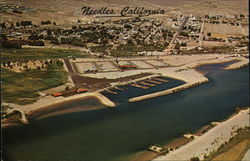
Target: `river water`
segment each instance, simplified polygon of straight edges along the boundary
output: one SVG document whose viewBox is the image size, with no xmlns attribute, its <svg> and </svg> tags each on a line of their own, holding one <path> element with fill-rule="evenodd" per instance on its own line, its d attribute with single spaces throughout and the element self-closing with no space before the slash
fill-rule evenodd
<svg viewBox="0 0 250 161">
<path fill-rule="evenodd" d="M 144 93 L 142 89 L 138 89 L 130 86 L 126 86 L 127 89 L 122 91 L 117 95 L 105 94 L 118 104 L 117 108 L 113 109 L 104 108 L 96 110 L 62 114 L 51 117 L 46 117 L 39 119 L 32 119 L 28 126 L 9 127 L 3 130 L 3 150 L 4 160 L 13 161 L 112 161 L 127 160 L 136 153 L 145 149 L 152 144 L 164 144 L 182 135 L 187 132 L 193 132 L 213 121 L 219 121 L 226 118 L 233 113 L 236 107 L 249 105 L 249 67 L 233 70 L 225 70 L 219 69 L 225 65 L 208 65 L 199 67 L 199 70 L 205 73 L 210 80 L 210 82 L 181 92 L 135 103 L 128 103 L 127 99 Z M 93 106 L 102 106 L 98 101 L 91 99 L 85 99 L 63 104 L 64 108 L 81 108 Z M 170 83 L 151 88 L 151 92 L 172 87 L 183 83 L 182 81 L 170 79 Z"/>
</svg>

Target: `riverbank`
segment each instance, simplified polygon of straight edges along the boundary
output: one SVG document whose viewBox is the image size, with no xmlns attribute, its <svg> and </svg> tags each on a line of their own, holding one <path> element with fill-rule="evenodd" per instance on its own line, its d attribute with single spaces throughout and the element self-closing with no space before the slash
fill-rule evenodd
<svg viewBox="0 0 250 161">
<path fill-rule="evenodd" d="M 154 161 L 165 160 L 190 160 L 190 158 L 197 157 L 201 160 L 202 160 L 207 156 L 214 151 L 215 151 L 223 144 L 228 141 L 237 134 L 237 130 L 241 128 L 249 127 L 249 109 L 246 109 L 241 111 L 237 114 L 227 120 L 223 122 L 218 123 L 218 125 L 208 131 L 201 136 L 199 137 L 195 137 L 194 140 L 187 144 L 182 146 L 179 148 L 173 151 L 164 156 L 160 156 L 153 160 L 156 160 Z"/>
<path fill-rule="evenodd" d="M 190 82 L 173 88 L 158 92 L 157 92 L 150 94 L 145 95 L 136 97 L 129 99 L 129 102 L 136 102 L 144 100 L 153 98 L 166 95 L 178 92 L 195 86 L 208 82 L 208 79 L 206 79 L 202 81 L 192 82 L 190 84 Z"/>
<path fill-rule="evenodd" d="M 231 120 L 235 120 L 235 117 L 240 118 L 240 116 L 236 116 L 242 111 L 244 111 L 245 115 L 248 110 L 249 112 L 249 108 L 245 109 L 245 108 L 240 111 L 237 111 L 231 115 L 227 118 L 222 120 L 219 122 L 211 122 L 211 124 L 202 127 L 193 134 L 189 136 L 195 136 L 194 138 L 192 137 L 184 137 L 184 135 L 171 141 L 163 146 L 164 148 L 168 148 L 170 152 L 171 153 L 176 150 L 185 145 L 187 145 L 187 146 L 193 141 L 195 137 L 196 139 L 206 134 L 209 130 L 214 129 L 215 126 L 217 125 L 224 126 L 221 123 Z M 161 156 L 157 153 L 147 150 L 145 150 L 134 155 L 130 161 L 149 161 L 154 159 L 157 161 Z M 215 154 L 210 156 L 210 160 L 216 156 Z M 179 159 L 172 158 L 169 160 L 177 160 Z M 204 140 L 208 139 L 210 138 L 204 138 Z M 232 122 L 234 121 L 230 121 Z M 193 147 L 192 149 L 194 149 Z M 191 149 L 190 151 L 192 151 Z M 216 154 L 218 154 L 217 152 Z"/>
<path fill-rule="evenodd" d="M 249 59 L 245 59 L 245 60 L 240 61 L 236 63 L 234 63 L 223 69 L 231 70 L 229 69 L 235 69 L 247 66 L 248 64 L 249 66 Z"/>
<path fill-rule="evenodd" d="M 41 98 L 36 102 L 32 104 L 24 105 L 20 105 L 8 103 L 3 103 L 7 105 L 8 105 L 25 113 L 26 116 L 31 117 L 33 113 L 41 113 L 42 111 L 46 111 L 52 109 L 54 105 L 61 104 L 76 100 L 81 99 L 92 97 L 96 99 L 101 103 L 106 106 L 110 108 L 114 108 L 116 107 L 115 103 L 114 103 L 106 97 L 100 93 L 98 92 L 89 92 L 87 93 L 79 94 L 67 97 L 62 97 L 45 96 Z M 3 120 L 2 123 L 2 128 L 12 125 L 12 123 L 9 123 L 8 120 Z M 94 110 L 97 108 L 93 107 L 89 107 L 91 108 L 87 110 L 89 110 L 93 109 Z"/>
<path fill-rule="evenodd" d="M 201 66 L 213 64 L 219 64 L 228 63 L 228 67 L 223 68 L 226 69 L 235 69 L 243 67 L 248 65 L 249 64 L 249 60 L 244 58 L 240 59 L 229 58 L 231 59 L 221 57 L 219 58 L 211 58 L 205 61 L 195 61 L 190 63 L 184 64 L 180 67 L 163 68 L 166 69 L 163 71 L 162 69 L 158 69 L 158 71 L 153 70 L 150 72 L 158 72 L 162 74 L 163 76 L 170 77 L 188 82 L 186 84 L 176 87 L 162 91 L 135 97 L 129 99 L 129 102 L 136 102 L 161 96 L 171 94 L 189 88 L 208 82 L 209 80 L 204 75 L 207 73 L 203 73 L 198 70 L 194 70 Z"/>
<path fill-rule="evenodd" d="M 239 140 L 236 144 L 231 147 L 224 150 L 225 151 L 221 153 L 216 156 L 211 160 L 214 161 L 224 161 L 222 160 L 233 161 L 235 160 L 240 161 L 246 161 L 250 158 L 245 158 L 244 160 L 244 156 L 247 155 L 247 151 L 249 150 L 250 146 L 250 137 L 249 135 L 247 139 L 243 139 Z"/>
</svg>

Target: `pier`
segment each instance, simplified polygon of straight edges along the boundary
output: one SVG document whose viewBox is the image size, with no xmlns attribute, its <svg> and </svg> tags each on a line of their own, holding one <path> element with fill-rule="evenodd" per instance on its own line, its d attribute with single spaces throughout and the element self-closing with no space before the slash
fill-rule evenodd
<svg viewBox="0 0 250 161">
<path fill-rule="evenodd" d="M 153 78 L 153 79 L 161 82 L 165 82 L 166 83 L 170 81 L 164 79 L 158 78 Z"/>
<path fill-rule="evenodd" d="M 116 94 L 118 93 L 111 90 L 107 89 L 105 91 L 112 94 Z"/>
<path fill-rule="evenodd" d="M 154 84 L 143 82 L 138 82 L 141 84 L 148 86 L 154 87 L 156 85 Z"/>
<path fill-rule="evenodd" d="M 136 102 L 148 99 L 157 97 L 166 95 L 181 91 L 186 89 L 189 88 L 200 85 L 201 84 L 208 82 L 208 79 L 205 79 L 205 80 L 198 82 L 189 82 L 185 84 L 169 89 L 162 91 L 153 93 L 140 96 L 129 99 L 129 102 Z"/>
<path fill-rule="evenodd" d="M 145 80 L 151 83 L 159 84 L 163 84 L 160 82 L 158 82 L 154 80 L 149 80 L 151 79 L 147 80 Z"/>
<path fill-rule="evenodd" d="M 144 86 L 140 85 L 133 83 L 135 84 L 130 84 L 130 85 L 135 87 L 144 89 L 148 89 L 149 87 Z"/>
<path fill-rule="evenodd" d="M 116 107 L 116 104 L 114 103 L 109 99 L 100 93 L 98 92 L 94 92 L 93 95 L 95 97 L 99 100 L 101 101 L 101 103 L 107 106 L 112 108 Z"/>
<path fill-rule="evenodd" d="M 113 88 L 118 90 L 123 91 L 124 89 L 125 88 L 120 88 L 116 86 L 113 86 Z"/>
</svg>

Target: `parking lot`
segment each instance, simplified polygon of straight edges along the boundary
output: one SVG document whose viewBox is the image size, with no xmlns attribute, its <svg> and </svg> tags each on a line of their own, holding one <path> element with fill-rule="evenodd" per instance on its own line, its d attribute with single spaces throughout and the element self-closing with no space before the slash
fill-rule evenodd
<svg viewBox="0 0 250 161">
<path fill-rule="evenodd" d="M 109 72 L 118 71 L 122 70 L 117 66 L 120 65 L 133 65 L 137 67 L 136 69 L 152 69 L 154 68 L 165 67 L 169 65 L 164 63 L 160 60 L 154 59 L 147 60 L 149 59 L 144 59 L 146 60 L 120 60 L 117 65 L 117 62 L 115 61 L 97 61 L 91 60 L 93 61 L 72 60 L 71 63 L 75 72 L 78 73 L 90 73 L 95 72 L 93 73 L 102 72 Z M 130 70 L 132 70 L 131 68 Z"/>
</svg>

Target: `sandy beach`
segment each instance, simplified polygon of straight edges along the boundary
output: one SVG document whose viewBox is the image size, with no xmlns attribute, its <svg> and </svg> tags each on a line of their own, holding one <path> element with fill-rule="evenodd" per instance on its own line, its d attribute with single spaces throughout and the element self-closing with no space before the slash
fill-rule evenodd
<svg viewBox="0 0 250 161">
<path fill-rule="evenodd" d="M 234 63 L 223 69 L 229 69 L 227 70 L 234 69 L 235 69 L 249 65 L 249 60 L 247 59 L 245 59 L 236 63 Z"/>
<path fill-rule="evenodd" d="M 217 126 L 213 128 L 203 135 L 199 137 L 197 137 L 191 142 L 183 146 L 176 150 L 175 150 L 164 156 L 157 157 L 154 161 L 167 160 L 191 160 L 189 159 L 196 156 L 199 157 L 202 161 L 202 158 L 203 160 L 205 155 L 207 155 L 212 152 L 217 150 L 220 146 L 222 144 L 228 141 L 231 137 L 236 135 L 237 133 L 237 129 L 242 128 L 249 127 L 249 109 L 247 109 L 239 112 L 239 113 L 227 120 L 218 124 Z"/>
<path fill-rule="evenodd" d="M 60 104 L 66 102 L 73 101 L 79 99 L 84 99 L 89 97 L 93 97 L 100 101 L 102 104 L 110 108 L 112 108 L 116 107 L 116 105 L 106 97 L 98 92 L 87 92 L 89 93 L 85 93 L 71 96 L 67 97 L 66 98 L 61 96 L 62 97 L 45 96 L 42 98 L 41 98 L 36 102 L 32 104 L 24 105 L 20 105 L 8 103 L 4 103 L 7 105 L 9 105 L 19 110 L 24 112 L 26 115 L 30 116 L 34 113 L 37 113 L 43 111 L 43 114 L 45 110 L 46 111 L 51 110 L 49 109 L 54 108 L 53 105 Z M 12 125 L 12 124 L 5 120 L 2 120 L 2 127 L 6 127 Z M 98 108 L 94 107 L 91 107 L 87 109 L 80 109 L 83 110 L 95 110 Z M 71 111 L 72 112 L 73 108 Z"/>
<path fill-rule="evenodd" d="M 39 100 L 33 104 L 24 105 L 22 106 L 10 104 L 14 107 L 19 108 L 25 112 L 27 114 L 29 114 L 36 110 L 41 109 L 47 106 L 68 101 L 72 101 L 76 99 L 79 99 L 89 97 L 94 97 L 100 101 L 100 102 L 108 107 L 112 107 L 111 108 L 115 107 L 115 104 L 106 97 L 101 94 L 97 92 L 88 92 L 90 93 L 85 93 L 71 96 L 67 97 L 60 97 L 46 96 Z"/>
</svg>

